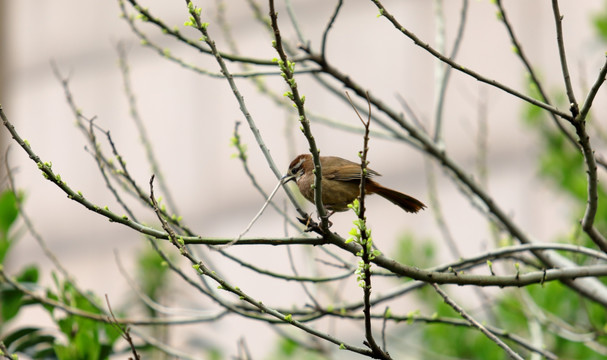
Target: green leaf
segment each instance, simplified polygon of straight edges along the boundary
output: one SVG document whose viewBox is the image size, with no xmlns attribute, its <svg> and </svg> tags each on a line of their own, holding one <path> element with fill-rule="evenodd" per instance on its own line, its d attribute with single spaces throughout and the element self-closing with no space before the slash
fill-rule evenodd
<svg viewBox="0 0 607 360">
<path fill-rule="evenodd" d="M 40 331 L 40 328 L 34 327 L 22 327 L 24 328 L 19 328 L 10 333 L 4 335 L 2 340 L 7 348 L 12 348 L 13 343 L 38 331 Z"/>
<path fill-rule="evenodd" d="M 10 354 L 19 353 L 33 359 L 55 359 L 54 353 L 52 350 L 52 346 L 56 338 L 52 335 L 43 333 L 41 329 L 36 327 L 24 327 L 15 330 L 11 333 L 5 334 L 3 341 L 7 348 Z"/>
<path fill-rule="evenodd" d="M 18 214 L 18 202 L 19 200 L 12 191 L 6 190 L 0 193 L 0 264 L 2 264 L 13 242 L 9 238 L 9 229 L 17 218 Z"/>
<path fill-rule="evenodd" d="M 55 354 L 58 358 L 60 360 L 67 360 L 76 359 L 77 355 L 74 349 L 69 348 L 69 347 L 62 344 L 55 344 L 53 347 Z"/>
<path fill-rule="evenodd" d="M 10 190 L 6 190 L 0 194 L 0 234 L 6 235 L 11 226 L 17 218 L 18 214 L 18 200 L 14 193 Z"/>
<path fill-rule="evenodd" d="M 46 296 L 48 299 L 57 301 L 58 300 L 58 296 L 53 292 L 49 289 L 47 289 L 46 294 Z M 53 315 L 54 307 L 50 305 L 43 305 L 44 309 L 48 311 L 51 316 Z"/>
<path fill-rule="evenodd" d="M 23 295 L 20 291 L 12 289 L 8 289 L 1 292 L 0 295 L 1 306 L 0 309 L 0 316 L 3 323 L 5 323 L 9 321 L 17 315 L 23 305 L 22 301 Z"/>
<path fill-rule="evenodd" d="M 30 265 L 26 267 L 25 267 L 17 277 L 17 281 L 21 283 L 37 283 L 39 278 L 39 271 L 36 265 Z"/>
<path fill-rule="evenodd" d="M 0 235 L 0 265 L 2 264 L 10 247 L 12 243 L 12 241 L 11 241 L 1 234 Z"/>
<path fill-rule="evenodd" d="M 3 322 L 7 322 L 16 316 L 24 304 L 22 300 L 23 294 L 18 290 L 11 288 L 6 288 L 0 292 L 0 318 Z M 38 280 L 38 269 L 34 266 L 29 266 L 22 270 L 22 272 L 16 277 L 16 281 L 22 284 L 27 284 L 36 283 Z"/>
<path fill-rule="evenodd" d="M 15 347 L 14 352 L 19 352 L 32 353 L 36 351 L 35 349 L 41 345 L 46 344 L 51 344 L 55 341 L 55 337 L 51 335 L 45 334 L 47 335 L 39 335 L 36 333 L 31 333 L 25 340 Z"/>
<path fill-rule="evenodd" d="M 207 359 L 210 360 L 221 360 L 225 358 L 222 353 L 220 349 L 214 348 L 207 351 Z"/>
<path fill-rule="evenodd" d="M 598 36 L 602 41 L 607 42 L 607 3 L 604 3 L 604 7 L 602 11 L 598 13 L 593 16 L 593 24 Z"/>
<path fill-rule="evenodd" d="M 282 338 L 279 345 L 280 347 L 280 352 L 285 356 L 292 356 L 299 347 L 298 343 L 292 340 L 287 338 Z"/>
</svg>

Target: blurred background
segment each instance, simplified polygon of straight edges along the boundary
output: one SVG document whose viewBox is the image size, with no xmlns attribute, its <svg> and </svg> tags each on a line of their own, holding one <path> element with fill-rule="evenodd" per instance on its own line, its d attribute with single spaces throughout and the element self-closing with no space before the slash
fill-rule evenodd
<svg viewBox="0 0 607 360">
<path fill-rule="evenodd" d="M 74 99 L 82 114 L 109 132 L 137 182 L 145 189 L 152 173 L 130 112 L 118 63 L 117 43 L 121 42 L 126 49 L 133 91 L 150 140 L 180 216 L 199 235 L 233 238 L 241 232 L 265 201 L 251 185 L 230 143 L 237 120 L 243 143 L 248 145 L 249 165 L 263 188 L 269 193 L 277 181 L 265 162 L 225 80 L 195 74 L 141 45 L 121 16 L 118 1 L 39 1 L 1 1 L 0 101 L 10 121 L 44 161 L 50 161 L 63 180 L 94 203 L 121 212 L 102 179 L 66 101 L 63 88 L 51 68 L 52 61 L 67 79 Z M 559 233 L 574 231 L 568 196 L 553 192 L 551 182 L 539 177 L 537 137 L 524 121 L 522 101 L 453 71 L 444 109 L 444 149 L 464 169 L 481 178 L 477 168 L 479 156 L 486 155 L 487 189 L 501 207 L 537 241 L 550 241 Z M 23 151 L 2 131 L 2 163 L 6 149 L 17 187 L 25 192 L 24 208 L 49 245 L 83 288 L 109 296 L 118 307 L 133 296 L 114 259 L 117 251 L 128 270 L 135 271 L 132 259 L 150 247 L 139 235 L 84 209 L 47 181 Z M 438 63 L 429 54 L 392 29 L 369 1 L 346 2 L 328 38 L 327 59 L 391 106 L 405 112 L 400 99 L 405 99 L 425 128 L 431 129 L 435 113 Z M 381 183 L 429 203 L 427 167 L 434 165 L 439 202 L 462 255 L 473 255 L 492 247 L 491 228 L 484 217 L 436 165 L 426 161 L 421 152 L 403 143 L 377 136 L 370 139 L 369 166 L 382 174 Z M 457 61 L 466 67 L 526 93 L 525 70 L 514 53 L 505 26 L 496 19 L 496 7 L 489 1 L 471 1 L 466 28 Z M 518 37 L 549 91 L 564 93 L 553 19 L 549 1 L 506 1 L 504 5 Z M 598 1 L 560 1 L 568 59 L 579 102 L 604 62 L 605 46 L 598 39 L 591 19 L 606 6 Z M 368 199 L 368 218 L 377 246 L 388 255 L 394 254 L 400 237 L 434 243 L 440 263 L 455 259 L 443 241 L 430 208 L 417 215 L 407 214 L 379 197 Z M 285 171 L 292 157 L 309 149 L 296 121 L 295 111 L 282 109 L 258 93 L 253 82 L 238 78 L 237 83 L 275 162 Z M 243 55 L 269 59 L 275 57 L 269 33 L 252 18 L 248 5 L 230 1 L 225 3 L 226 18 Z M 197 335 L 219 331 L 235 333 L 235 337 L 222 337 L 219 345 L 230 355 L 237 337 L 244 337 L 258 359 L 271 352 L 274 332 L 266 325 L 229 318 L 219 324 L 190 326 Z M 437 1 L 384 1 L 401 23 L 423 40 L 437 47 Z M 330 96 L 307 76 L 297 78 L 309 111 L 345 125 L 360 127 L 360 121 L 349 105 Z M 224 259 L 213 259 L 237 283 L 244 283 L 265 303 L 285 304 L 301 295 L 301 289 L 286 292 L 287 286 L 261 281 L 245 269 Z M 363 142 L 360 134 L 341 131 L 320 122 L 313 122 L 311 127 L 322 155 L 336 155 L 355 161 Z M 303 33 L 314 49 L 320 48 L 320 38 L 336 4 L 331 1 L 292 1 Z M 151 40 L 181 58 L 215 73 L 219 70 L 214 60 L 175 42 L 147 24 L 139 24 Z M 37 244 L 25 234 L 7 260 L 8 271 L 30 263 L 51 267 Z M 182 28 L 188 12 L 181 2 L 145 1 L 151 12 L 195 39 L 198 35 Z M 230 250 L 268 268 L 289 269 L 282 249 L 257 248 Z M 248 233 L 252 236 L 285 236 L 283 219 L 269 208 Z M 447 1 L 443 5 L 447 52 L 451 50 L 459 22 L 460 1 Z M 207 309 L 208 301 L 188 290 L 179 290 L 167 301 L 181 308 Z M 203 18 L 209 18 L 209 32 L 221 50 L 228 47 L 213 19 L 217 12 L 214 2 L 202 2 Z M 299 43 L 282 2 L 278 11 L 285 41 Z M 346 235 L 355 215 L 349 212 L 332 216 L 333 230 Z M 154 214 L 133 203 L 141 220 L 158 227 Z M 44 312 L 22 313 L 21 323 L 46 321 Z M 269 86 L 280 95 L 286 90 L 281 77 L 268 78 Z M 274 201 L 295 216 L 280 190 Z M 605 106 L 596 106 L 594 116 L 605 115 Z M 177 345 L 190 337 L 174 335 Z M 227 63 L 231 71 L 241 71 L 235 64 Z M 479 136 L 484 138 L 486 148 L 479 147 Z M 300 233 L 289 228 L 287 235 L 296 236 Z M 351 280 L 352 294 L 357 294 L 356 284 Z M 604 101 L 604 90 L 596 101 Z M 382 131 L 374 123 L 371 130 Z M 175 289 L 186 287 L 176 282 Z"/>
</svg>

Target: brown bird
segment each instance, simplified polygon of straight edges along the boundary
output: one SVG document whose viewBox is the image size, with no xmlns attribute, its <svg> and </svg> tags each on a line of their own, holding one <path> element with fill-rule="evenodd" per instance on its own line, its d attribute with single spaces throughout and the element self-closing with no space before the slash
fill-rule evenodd
<svg viewBox="0 0 607 360">
<path fill-rule="evenodd" d="M 322 203 L 328 210 L 336 212 L 347 211 L 347 205 L 353 202 L 360 194 L 361 165 L 336 156 L 321 156 L 320 160 L 322 172 Z M 314 190 L 312 186 L 315 181 L 313 157 L 309 154 L 300 154 L 290 163 L 288 171 L 284 178 L 284 182 L 295 180 L 302 195 L 314 204 Z M 382 176 L 374 170 L 367 169 L 367 175 L 365 189 L 366 194 L 378 194 L 409 213 L 415 213 L 426 207 L 422 202 L 410 196 L 385 187 L 370 179 L 372 176 Z"/>
</svg>

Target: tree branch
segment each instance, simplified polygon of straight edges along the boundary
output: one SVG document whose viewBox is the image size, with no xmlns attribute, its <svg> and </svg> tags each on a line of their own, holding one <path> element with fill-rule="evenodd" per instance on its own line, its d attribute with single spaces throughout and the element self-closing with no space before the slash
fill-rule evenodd
<svg viewBox="0 0 607 360">
<path fill-rule="evenodd" d="M 521 356 L 515 352 L 506 344 L 496 336 L 485 328 L 482 324 L 477 321 L 466 312 L 449 297 L 443 290 L 439 288 L 437 284 L 432 284 L 437 293 L 442 297 L 446 304 L 450 306 L 473 326 L 480 330 L 484 335 L 503 349 L 510 358 L 518 360 L 524 360 Z"/>
<path fill-rule="evenodd" d="M 433 56 L 444 62 L 453 68 L 470 76 L 477 80 L 502 90 L 525 101 L 542 108 L 566 119 L 571 120 L 572 116 L 550 105 L 532 98 L 507 86 L 496 81 L 483 76 L 480 74 L 461 65 L 442 54 L 433 48 L 428 44 L 423 42 L 414 34 L 401 25 L 388 11 L 379 0 L 370 0 L 376 5 L 380 12 L 380 15 L 386 18 L 399 31 L 412 40 L 416 44 L 428 52 Z"/>
<path fill-rule="evenodd" d="M 571 114 L 574 119 L 578 114 L 579 110 L 577 102 L 575 98 L 572 86 L 568 67 L 566 58 L 566 54 L 562 30 L 562 21 L 563 17 L 560 13 L 558 2 L 558 0 L 552 0 L 552 5 L 554 17 L 556 28 L 557 37 L 557 41 L 559 52 L 560 61 L 567 94 L 569 101 Z"/>
</svg>

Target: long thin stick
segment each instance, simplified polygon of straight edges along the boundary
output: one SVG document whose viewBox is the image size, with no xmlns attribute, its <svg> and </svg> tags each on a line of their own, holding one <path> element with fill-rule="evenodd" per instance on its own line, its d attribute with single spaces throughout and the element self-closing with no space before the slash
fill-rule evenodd
<svg viewBox="0 0 607 360">
<path fill-rule="evenodd" d="M 276 185 L 272 192 L 270 194 L 268 198 L 261 208 L 255 216 L 249 223 L 247 226 L 238 236 L 228 243 L 219 247 L 219 248 L 223 249 L 228 247 L 232 245 L 241 239 L 250 229 L 257 220 L 262 214 L 265 210 L 278 190 L 283 183 L 282 178 Z"/>
<path fill-rule="evenodd" d="M 485 328 L 482 324 L 477 321 L 466 312 L 458 305 L 436 284 L 432 282 L 431 286 L 432 285 L 438 294 L 442 297 L 444 301 L 463 317 L 466 320 L 473 326 L 480 330 L 482 333 L 504 350 L 509 357 L 516 360 L 524 360 L 521 356 L 509 347 L 509 346 L 496 336 Z"/>
</svg>

